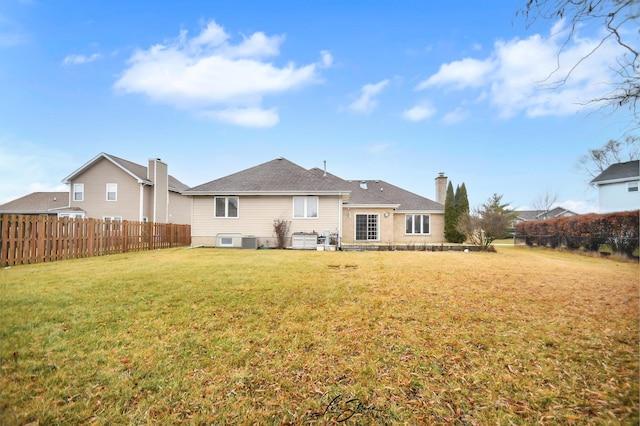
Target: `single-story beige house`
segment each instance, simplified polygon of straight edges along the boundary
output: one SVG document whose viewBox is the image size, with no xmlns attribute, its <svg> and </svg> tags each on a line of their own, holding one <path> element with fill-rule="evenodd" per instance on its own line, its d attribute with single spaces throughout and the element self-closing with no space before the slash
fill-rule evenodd
<svg viewBox="0 0 640 426">
<path fill-rule="evenodd" d="M 361 248 L 374 248 L 382 246 L 426 246 L 444 242 L 444 200 L 448 178 L 441 173 L 436 179 L 436 202 L 381 180 L 345 180 L 318 168 L 306 169 L 284 158 L 278 158 L 265 163 L 185 190 L 182 195 L 192 197 L 191 213 L 192 245 L 197 246 L 234 247 L 276 246 L 277 238 L 274 228 L 274 221 L 281 220 L 290 224 L 288 245 L 299 248 L 306 236 L 312 236 L 310 245 L 302 248 L 316 248 L 314 234 L 329 246 L 337 246 L 344 249 Z"/>
</svg>

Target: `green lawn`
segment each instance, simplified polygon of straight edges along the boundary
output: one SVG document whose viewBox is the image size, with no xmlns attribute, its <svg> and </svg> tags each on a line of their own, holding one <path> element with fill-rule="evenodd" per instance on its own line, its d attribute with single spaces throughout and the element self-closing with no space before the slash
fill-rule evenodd
<svg viewBox="0 0 640 426">
<path fill-rule="evenodd" d="M 266 250 L 171 249 L 0 269 L 0 424 L 330 424 L 347 419 L 344 424 L 639 424 L 639 265 L 528 248 L 498 247 L 498 253 L 428 252 L 321 252 Z"/>
</svg>

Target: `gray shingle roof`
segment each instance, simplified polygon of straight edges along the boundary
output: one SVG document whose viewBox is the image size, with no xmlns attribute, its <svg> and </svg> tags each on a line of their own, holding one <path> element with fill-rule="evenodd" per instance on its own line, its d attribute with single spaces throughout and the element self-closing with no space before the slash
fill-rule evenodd
<svg viewBox="0 0 640 426">
<path fill-rule="evenodd" d="M 348 181 L 318 168 L 306 169 L 283 158 L 279 158 L 251 168 L 193 187 L 184 192 L 185 196 L 202 194 L 206 195 L 225 194 L 258 193 L 300 193 L 304 192 L 315 193 L 321 192 L 338 193 L 350 193 L 347 205 L 364 205 L 389 206 L 401 211 L 444 211 L 443 205 L 403 189 L 381 180 L 353 181 Z"/>
<path fill-rule="evenodd" d="M 612 181 L 623 181 L 629 179 L 637 179 L 640 175 L 640 160 L 636 160 L 627 162 L 612 164 L 594 179 L 590 182 L 597 185 L 600 184 L 608 183 Z"/>
<path fill-rule="evenodd" d="M 279 158 L 221 178 L 193 187 L 185 191 L 185 195 L 196 195 L 200 193 L 210 194 L 249 193 L 258 193 L 263 192 L 274 193 L 301 192 L 318 193 L 325 192 L 329 193 L 348 192 L 349 188 L 341 182 L 323 178 L 300 166 L 284 158 Z"/>
<path fill-rule="evenodd" d="M 54 209 L 64 208 L 69 206 L 69 192 L 34 192 L 4 204 L 0 205 L 0 213 L 19 214 L 40 214 L 49 213 Z"/>
<path fill-rule="evenodd" d="M 546 216 L 544 210 L 523 210 L 515 211 L 519 220 L 526 221 L 538 220 L 547 218 L 548 219 L 559 217 L 565 215 L 576 215 L 576 213 L 562 207 L 558 206 L 546 212 Z"/>
<path fill-rule="evenodd" d="M 441 204 L 381 180 L 360 180 L 346 181 L 334 175 L 327 173 L 328 178 L 345 183 L 351 189 L 351 195 L 347 204 L 360 205 L 393 205 L 399 211 L 444 211 L 444 205 Z M 325 171 L 315 168 L 310 171 L 316 174 L 322 175 Z"/>
</svg>

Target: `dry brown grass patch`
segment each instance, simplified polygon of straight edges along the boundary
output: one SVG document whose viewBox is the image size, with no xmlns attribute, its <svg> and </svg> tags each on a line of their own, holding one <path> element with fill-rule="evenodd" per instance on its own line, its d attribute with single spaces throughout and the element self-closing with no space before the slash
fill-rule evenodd
<svg viewBox="0 0 640 426">
<path fill-rule="evenodd" d="M 2 367 L 0 408 L 2 424 L 47 423 L 140 423 L 295 424 L 344 422 L 348 424 L 457 423 L 481 424 L 632 423 L 638 421 L 638 265 L 527 249 L 500 249 L 499 253 L 425 252 L 379 252 L 363 253 L 178 249 L 21 267 L 0 271 L 0 343 Z"/>
</svg>

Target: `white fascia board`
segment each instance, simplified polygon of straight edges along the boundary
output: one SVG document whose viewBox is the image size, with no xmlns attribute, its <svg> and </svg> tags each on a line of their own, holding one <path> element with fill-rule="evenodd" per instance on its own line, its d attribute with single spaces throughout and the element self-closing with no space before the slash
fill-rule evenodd
<svg viewBox="0 0 640 426">
<path fill-rule="evenodd" d="M 346 194 L 344 191 L 193 191 L 187 190 L 182 192 L 183 195 L 198 196 L 272 196 L 294 196 L 317 195 L 329 195 L 342 196 Z"/>
<path fill-rule="evenodd" d="M 634 176 L 636 177 L 631 176 L 633 177 L 629 177 L 614 179 L 607 180 L 596 182 L 592 184 L 596 186 L 621 183 L 630 182 L 640 181 L 640 177 Z"/>
<path fill-rule="evenodd" d="M 348 208 L 371 208 L 382 209 L 380 208 L 387 209 L 396 209 L 401 205 L 399 204 L 344 204 L 343 207 Z"/>
<path fill-rule="evenodd" d="M 393 213 L 398 214 L 444 214 L 444 210 L 397 210 Z"/>
</svg>

